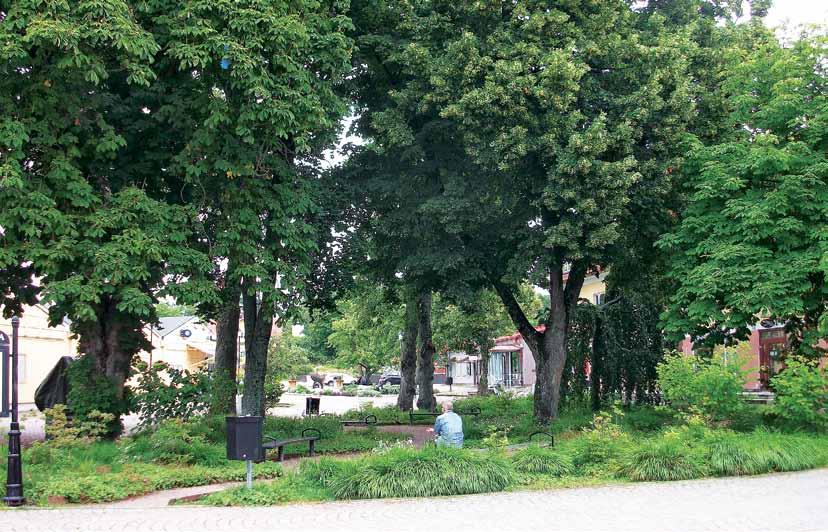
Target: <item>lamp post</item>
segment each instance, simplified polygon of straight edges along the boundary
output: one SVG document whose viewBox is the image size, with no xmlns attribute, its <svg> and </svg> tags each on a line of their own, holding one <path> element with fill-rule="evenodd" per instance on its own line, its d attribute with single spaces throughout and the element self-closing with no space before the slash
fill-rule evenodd
<svg viewBox="0 0 828 532">
<path fill-rule="evenodd" d="M 11 421 L 9 433 L 8 460 L 5 503 L 9 506 L 20 506 L 25 503 L 23 492 L 20 434 L 18 418 L 18 361 L 19 357 L 18 342 L 18 333 L 20 322 L 19 317 L 15 316 L 11 319 L 12 327 L 12 362 L 11 385 L 12 399 L 11 412 Z"/>
</svg>

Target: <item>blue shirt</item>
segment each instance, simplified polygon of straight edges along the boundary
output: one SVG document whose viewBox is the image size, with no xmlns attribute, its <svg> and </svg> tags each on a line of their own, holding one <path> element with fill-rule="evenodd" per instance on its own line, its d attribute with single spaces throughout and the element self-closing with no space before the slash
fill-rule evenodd
<svg viewBox="0 0 828 532">
<path fill-rule="evenodd" d="M 445 445 L 455 447 L 462 447 L 464 437 L 461 417 L 452 411 L 439 415 L 435 421 L 434 430 L 438 437 L 437 441 L 438 445 Z"/>
</svg>

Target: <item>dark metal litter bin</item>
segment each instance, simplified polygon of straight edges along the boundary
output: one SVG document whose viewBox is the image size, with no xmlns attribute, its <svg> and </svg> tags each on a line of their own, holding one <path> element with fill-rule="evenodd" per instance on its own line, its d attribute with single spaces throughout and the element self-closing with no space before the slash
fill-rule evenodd
<svg viewBox="0 0 828 532">
<path fill-rule="evenodd" d="M 320 397 L 307 397 L 306 400 L 306 412 L 305 410 L 306 415 L 319 415 L 320 411 Z"/>
<path fill-rule="evenodd" d="M 260 462 L 264 460 L 262 445 L 262 433 L 263 417 L 255 416 L 238 417 L 226 416 L 227 430 L 227 456 L 228 460 L 243 460 L 247 461 Z"/>
</svg>

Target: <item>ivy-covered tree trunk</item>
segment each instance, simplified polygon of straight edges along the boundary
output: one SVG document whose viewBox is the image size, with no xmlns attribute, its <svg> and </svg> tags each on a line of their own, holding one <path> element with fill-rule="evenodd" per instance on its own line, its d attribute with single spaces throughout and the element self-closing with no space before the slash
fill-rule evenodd
<svg viewBox="0 0 828 532">
<path fill-rule="evenodd" d="M 239 284 L 227 283 L 223 289 L 222 300 L 222 306 L 219 310 L 216 321 L 216 343 L 212 401 L 211 410 L 213 414 L 236 414 L 236 402 L 235 398 L 237 393 L 236 374 L 238 359 L 238 341 L 240 310 L 239 301 L 241 293 Z M 225 279 L 229 279 L 229 269 Z"/>
<path fill-rule="evenodd" d="M 401 379 L 397 405 L 400 410 L 405 411 L 412 409 L 416 388 L 417 348 L 418 324 L 416 296 L 411 295 L 406 303 L 405 324 L 403 332 L 401 354 Z"/>
<path fill-rule="evenodd" d="M 264 302 L 257 304 L 257 297 L 255 293 L 251 294 L 245 291 L 243 297 L 245 336 L 245 355 L 244 392 L 242 400 L 243 415 L 265 416 L 265 393 L 264 388 L 267 365 L 267 353 L 272 331 L 274 313 L 272 304 Z"/>
<path fill-rule="evenodd" d="M 67 401 L 75 417 L 82 420 L 92 411 L 98 411 L 114 415 L 107 432 L 113 438 L 122 431 L 121 416 L 129 410 L 125 394 L 125 383 L 129 376 L 133 359 L 142 350 L 149 351 L 153 347 L 145 337 L 141 321 L 119 311 L 111 298 L 104 298 L 104 303 L 94 306 L 96 318 L 92 320 L 77 321 L 72 324 L 72 330 L 79 337 L 78 350 L 83 359 L 70 369 L 70 390 Z"/>
<path fill-rule="evenodd" d="M 433 411 L 436 406 L 436 402 L 433 391 L 434 359 L 436 350 L 433 344 L 432 335 L 431 316 L 432 296 L 430 291 L 424 291 L 417 297 L 417 306 L 418 335 L 419 343 L 417 353 L 418 392 L 417 405 L 418 409 Z"/>
</svg>

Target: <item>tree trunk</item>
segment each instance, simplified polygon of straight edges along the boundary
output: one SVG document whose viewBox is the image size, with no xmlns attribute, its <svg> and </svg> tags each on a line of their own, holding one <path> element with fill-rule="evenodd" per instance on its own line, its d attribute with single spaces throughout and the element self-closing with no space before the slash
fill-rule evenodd
<svg viewBox="0 0 828 532">
<path fill-rule="evenodd" d="M 596 314 L 592 340 L 590 381 L 591 405 L 593 411 L 597 412 L 601 410 L 602 403 L 601 384 L 601 376 L 603 372 L 603 351 L 602 316 L 600 310 Z"/>
<path fill-rule="evenodd" d="M 435 411 L 436 403 L 433 391 L 434 357 L 436 351 L 432 339 L 431 316 L 432 297 L 430 291 L 425 291 L 417 298 L 417 313 L 419 344 L 418 349 L 418 389 L 417 405 L 418 409 Z"/>
<path fill-rule="evenodd" d="M 417 350 L 416 346 L 418 331 L 418 327 L 416 301 L 415 297 L 411 296 L 406 303 L 405 328 L 403 332 L 401 354 L 401 376 L 400 391 L 398 396 L 397 405 L 401 411 L 412 410 L 416 389 L 415 378 L 416 380 Z"/>
<path fill-rule="evenodd" d="M 576 263 L 571 266 L 566 284 L 563 279 L 563 267 L 559 264 L 550 266 L 549 277 L 549 287 L 550 307 L 544 332 L 539 332 L 529 321 L 516 299 L 512 290 L 499 279 L 492 280 L 493 284 L 506 309 L 534 356 L 536 365 L 536 380 L 534 394 L 534 417 L 539 424 L 547 424 L 557 417 L 561 395 L 561 382 L 566 360 L 566 351 L 569 321 L 582 287 L 587 268 L 585 264 Z"/>
<path fill-rule="evenodd" d="M 236 402 L 235 398 L 237 393 L 236 376 L 238 360 L 238 338 L 240 311 L 239 300 L 241 291 L 238 283 L 224 285 L 222 297 L 223 301 L 216 320 L 216 336 L 215 363 L 213 381 L 213 393 L 211 409 L 211 413 L 235 415 L 236 411 Z M 226 277 L 229 284 L 229 270 Z"/>
<path fill-rule="evenodd" d="M 489 393 L 488 384 L 488 368 L 490 356 L 491 340 L 487 338 L 485 341 L 480 343 L 480 356 L 478 386 L 478 396 L 484 396 Z"/>
<path fill-rule="evenodd" d="M 86 384 L 91 387 L 95 386 L 96 378 L 102 376 L 109 380 L 113 386 L 115 407 L 108 412 L 116 416 L 109 430 L 112 436 L 117 435 L 121 429 L 120 416 L 128 410 L 124 400 L 125 394 L 125 384 L 130 372 L 133 359 L 140 351 L 151 351 L 152 346 L 144 334 L 142 322 L 117 310 L 115 301 L 107 300 L 96 308 L 96 317 L 95 321 L 74 322 L 71 329 L 79 337 L 78 350 L 80 354 L 91 359 L 91 370 Z M 76 405 L 76 413 L 81 413 L 86 405 Z"/>
<path fill-rule="evenodd" d="M 267 353 L 272 331 L 274 314 L 273 305 L 265 301 L 257 306 L 256 293 L 248 293 L 246 289 L 242 294 L 244 308 L 245 344 L 244 392 L 242 400 L 242 410 L 245 415 L 265 416 L 265 397 L 264 388 L 267 365 Z"/>
</svg>

